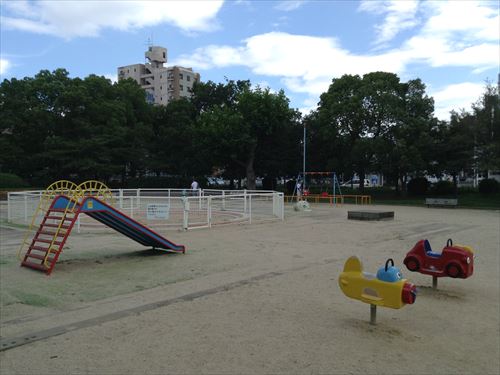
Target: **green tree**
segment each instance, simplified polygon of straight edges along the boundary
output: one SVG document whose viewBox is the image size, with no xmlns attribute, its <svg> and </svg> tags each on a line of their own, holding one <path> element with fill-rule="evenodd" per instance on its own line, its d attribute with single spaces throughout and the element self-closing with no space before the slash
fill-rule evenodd
<svg viewBox="0 0 500 375">
<path fill-rule="evenodd" d="M 500 94 L 497 88 L 488 83 L 481 98 L 473 105 L 474 129 L 474 138 L 475 154 L 477 167 L 481 170 L 500 170 Z"/>
<path fill-rule="evenodd" d="M 197 116 L 196 111 L 192 103 L 186 99 L 181 99 L 170 102 L 166 107 L 162 106 L 154 107 L 153 126 L 153 138 L 151 141 L 149 167 L 154 171 L 187 176 L 188 173 L 194 175 L 203 174 L 204 169 L 202 166 L 204 160 L 200 158 L 194 144 L 195 130 L 194 126 Z"/>
<path fill-rule="evenodd" d="M 41 179 L 45 180 L 50 173 L 50 167 L 44 157 L 44 142 L 47 137 L 53 135 L 65 110 L 59 106 L 59 99 L 70 81 L 67 70 L 58 69 L 51 73 L 46 70 L 42 70 L 33 78 L 4 80 L 0 86 L 0 110 L 2 121 L 0 132 L 0 163 L 2 170 L 10 171 L 30 180 L 35 179 Z"/>
<path fill-rule="evenodd" d="M 0 134 L 0 163 L 2 170 L 18 174 L 36 184 L 42 185 L 61 178 L 70 178 L 77 180 L 96 178 L 104 180 L 121 173 L 122 175 L 139 173 L 145 169 L 146 145 L 150 127 L 150 106 L 145 102 L 143 90 L 134 81 L 123 81 L 113 85 L 107 78 L 91 75 L 83 79 L 77 78 L 71 79 L 68 72 L 62 68 L 51 72 L 44 70 L 32 78 L 4 80 L 0 87 L 0 108 L 3 120 Z"/>
<path fill-rule="evenodd" d="M 235 86 L 239 92 L 229 101 L 217 102 L 204 108 L 199 117 L 197 138 L 199 148 L 212 160 L 212 165 L 221 167 L 232 174 L 238 170 L 246 177 L 248 189 L 255 189 L 256 173 L 276 173 L 281 170 L 278 164 L 288 157 L 282 155 L 285 150 L 290 151 L 291 140 L 284 141 L 281 137 L 288 134 L 295 134 L 293 127 L 298 128 L 298 113 L 289 108 L 289 102 L 283 91 L 274 94 L 268 89 L 257 88 L 253 89 L 245 84 Z M 228 85 L 233 87 L 234 83 L 229 80 Z"/>
<path fill-rule="evenodd" d="M 400 84 L 400 100 L 393 113 L 394 124 L 388 128 L 383 138 L 379 140 L 377 148 L 377 169 L 381 171 L 394 182 L 397 192 L 400 185 L 405 189 L 407 181 L 409 175 L 420 176 L 426 173 L 432 173 L 431 165 L 435 164 L 436 144 L 432 132 L 436 125 L 436 121 L 433 116 L 434 108 L 434 100 L 425 94 L 425 86 L 419 78 Z"/>
<path fill-rule="evenodd" d="M 395 146 L 398 134 L 396 129 L 415 117 L 423 115 L 419 112 L 416 116 L 410 113 L 409 106 L 417 107 L 418 103 L 411 103 L 418 91 L 418 82 L 401 83 L 399 77 L 393 73 L 379 72 L 372 72 L 361 77 L 357 75 L 345 75 L 338 79 L 334 79 L 327 92 L 322 94 L 316 117 L 317 122 L 315 132 L 319 136 L 318 145 L 328 153 L 322 156 L 324 160 L 335 160 L 340 165 L 340 169 L 345 175 L 350 176 L 355 172 L 359 175 L 360 181 L 364 181 L 365 174 L 388 165 L 395 167 L 394 163 L 395 155 L 391 158 L 388 154 Z M 359 189 L 363 190 L 362 182 Z"/>
</svg>

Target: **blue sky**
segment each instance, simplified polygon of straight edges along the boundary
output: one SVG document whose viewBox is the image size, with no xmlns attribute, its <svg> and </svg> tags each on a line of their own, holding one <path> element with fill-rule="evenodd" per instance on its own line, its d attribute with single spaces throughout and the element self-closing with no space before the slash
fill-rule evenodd
<svg viewBox="0 0 500 375">
<path fill-rule="evenodd" d="M 255 85 L 267 86 L 276 91 L 283 89 L 294 107 L 306 112 L 316 107 L 320 94 L 326 91 L 332 79 L 347 74 L 363 74 L 373 71 L 387 71 L 397 73 L 403 81 L 420 77 L 427 86 L 427 92 L 435 98 L 437 117 L 448 120 L 449 110 L 467 108 L 480 97 L 487 79 L 496 85 L 500 62 L 499 36 L 500 32 L 499 1 L 421 1 L 417 0 L 357 1 L 218 1 L 214 0 L 198 1 L 43 1 L 1 0 L 0 73 L 2 79 L 21 78 L 34 75 L 42 69 L 66 68 L 73 77 L 99 74 L 115 80 L 117 66 L 143 62 L 149 38 L 153 43 L 168 48 L 168 64 L 190 67 L 200 73 L 203 81 L 221 82 L 225 79 L 249 79 Z"/>
</svg>

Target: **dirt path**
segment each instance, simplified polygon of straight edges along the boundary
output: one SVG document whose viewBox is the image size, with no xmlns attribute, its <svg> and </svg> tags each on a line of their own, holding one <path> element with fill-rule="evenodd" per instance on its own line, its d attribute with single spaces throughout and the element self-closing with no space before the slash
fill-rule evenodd
<svg viewBox="0 0 500 375">
<path fill-rule="evenodd" d="M 113 233 L 73 235 L 51 278 L 19 267 L 15 255 L 22 232 L 2 228 L 0 261 L 1 301 L 1 340 L 13 347 L 0 353 L 1 374 L 42 374 L 93 373 L 105 374 L 172 373 L 302 373 L 363 373 L 496 374 L 500 372 L 500 292 L 499 288 L 500 246 L 500 212 L 456 209 L 436 209 L 374 206 L 370 208 L 395 210 L 395 221 L 371 222 L 346 221 L 347 211 L 356 207 L 331 208 L 325 205 L 314 206 L 311 213 L 296 213 L 287 209 L 285 222 L 220 227 L 209 230 L 165 233 L 172 241 L 188 245 L 187 255 L 159 255 Z M 348 256 L 358 255 L 367 271 L 374 272 L 391 256 L 399 267 L 407 251 L 421 238 L 428 238 L 438 251 L 449 237 L 475 248 L 477 253 L 475 274 L 467 280 L 440 279 L 438 291 L 432 290 L 430 277 L 402 270 L 405 276 L 420 287 L 416 303 L 399 310 L 379 309 L 377 326 L 369 326 L 369 306 L 346 298 L 338 288 L 337 279 Z M 11 344 L 17 340 L 30 342 L 24 345 Z"/>
</svg>

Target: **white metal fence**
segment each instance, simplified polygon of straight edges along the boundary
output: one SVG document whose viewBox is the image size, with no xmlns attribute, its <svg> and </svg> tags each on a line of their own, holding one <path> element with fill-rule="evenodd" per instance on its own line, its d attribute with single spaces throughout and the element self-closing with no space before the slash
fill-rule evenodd
<svg viewBox="0 0 500 375">
<path fill-rule="evenodd" d="M 255 190 L 222 190 L 208 189 L 204 190 L 168 189 L 117 189 L 112 190 L 114 201 L 110 204 L 127 215 L 149 227 L 167 229 L 177 229 L 208 228 L 214 225 L 237 223 L 252 223 L 270 220 L 284 220 L 284 194 L 273 191 Z M 29 225 L 40 201 L 42 191 L 8 192 L 7 219 L 9 223 Z M 77 231 L 105 228 L 102 224 L 85 215 L 80 215 L 76 225 Z M 39 215 L 35 222 L 40 222 L 43 216 Z"/>
</svg>

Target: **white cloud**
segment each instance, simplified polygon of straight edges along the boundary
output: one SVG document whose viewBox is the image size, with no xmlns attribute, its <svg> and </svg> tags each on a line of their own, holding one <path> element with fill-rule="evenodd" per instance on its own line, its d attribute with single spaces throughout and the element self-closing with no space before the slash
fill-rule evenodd
<svg viewBox="0 0 500 375">
<path fill-rule="evenodd" d="M 430 16 L 423 29 L 423 33 L 427 35 L 443 35 L 448 36 L 459 35 L 462 40 L 479 40 L 498 41 L 500 30 L 500 17 L 497 2 L 475 1 L 454 1 L 442 2 L 438 1 L 436 2 L 425 2 L 425 7 Z"/>
<path fill-rule="evenodd" d="M 375 25 L 376 33 L 376 39 L 375 43 L 380 45 L 391 40 L 402 30 L 415 27 L 418 23 L 416 16 L 419 4 L 417 0 L 410 0 L 406 1 L 396 0 L 387 0 L 382 2 L 369 0 L 363 0 L 357 10 L 378 14 L 385 14 L 384 23 Z"/>
<path fill-rule="evenodd" d="M 327 90 L 332 78 L 347 74 L 363 74 L 374 71 L 387 71 L 402 75 L 410 63 L 424 63 L 434 67 L 440 66 L 470 66 L 477 70 L 498 66 L 498 47 L 493 44 L 484 43 L 463 48 L 454 48 L 441 39 L 430 40 L 423 37 L 413 37 L 399 49 L 377 54 L 355 55 L 341 47 L 335 38 L 316 37 L 276 32 L 264 34 L 256 35 L 243 41 L 243 46 L 237 47 L 213 45 L 198 49 L 190 56 L 182 56 L 175 64 L 205 69 L 234 66 L 238 65 L 246 66 L 258 75 L 281 77 L 282 82 L 291 92 L 306 93 L 312 95 L 318 95 Z"/>
<path fill-rule="evenodd" d="M 401 53 L 391 52 L 379 55 L 355 55 L 346 50 L 342 49 L 335 38 L 316 37 L 276 32 L 271 32 L 264 34 L 256 35 L 243 41 L 244 45 L 240 47 L 221 46 L 213 45 L 198 49 L 191 55 L 184 55 L 171 64 L 175 65 L 192 66 L 199 69 L 206 69 L 226 67 L 239 65 L 245 66 L 252 70 L 254 74 L 281 77 L 283 82 L 291 91 L 319 95 L 327 89 L 333 77 L 338 77 L 344 74 L 363 74 L 373 71 L 382 71 L 401 72 L 404 68 L 404 57 Z"/>
<path fill-rule="evenodd" d="M 282 1 L 278 3 L 275 7 L 275 9 L 285 11 L 292 11 L 297 9 L 306 3 L 308 1 L 302 0 L 285 0 L 287 1 Z"/>
<path fill-rule="evenodd" d="M 0 76 L 6 74 L 9 69 L 11 66 L 11 64 L 9 60 L 2 58 L 0 58 Z"/>
<path fill-rule="evenodd" d="M 205 1 L 201 0 L 181 1 L 174 0 L 166 1 L 50 1 L 29 2 L 23 1 L 4 2 L 5 9 L 9 15 L 1 17 L 1 21 L 5 29 L 13 29 L 56 36 L 67 39 L 82 36 L 97 36 L 103 28 L 109 28 L 123 30 L 135 29 L 165 23 L 170 23 L 186 31 L 208 31 L 215 28 L 214 19 L 222 6 L 224 0 L 217 0 Z"/>
<path fill-rule="evenodd" d="M 480 72 L 490 68 L 498 68 L 500 52 L 499 44 L 500 26 L 500 18 L 497 5 L 495 10 L 487 5 L 492 3 L 472 1 L 425 2 L 423 7 L 429 16 L 419 33 L 405 42 L 401 48 L 408 56 L 409 61 L 421 61 L 433 67 L 454 66 L 471 66 L 474 72 Z"/>
<path fill-rule="evenodd" d="M 119 82 L 118 81 L 118 77 L 116 73 L 106 73 L 108 74 L 104 74 L 104 77 L 108 79 L 113 83 Z"/>
<path fill-rule="evenodd" d="M 485 89 L 484 83 L 463 82 L 463 83 L 449 85 L 435 92 L 431 92 L 431 96 L 435 99 L 435 116 L 442 120 L 449 120 L 451 110 L 459 111 L 461 109 L 469 110 L 471 108 L 471 104 L 477 101 L 483 93 Z"/>
<path fill-rule="evenodd" d="M 474 74 L 499 66 L 500 53 L 498 41 L 500 23 L 497 12 L 483 2 L 461 2 L 455 3 L 425 2 L 419 10 L 426 19 L 422 19 L 421 26 L 413 36 L 394 49 L 363 54 L 356 54 L 342 47 L 336 38 L 292 34 L 281 32 L 271 32 L 252 36 L 244 40 L 239 46 L 211 45 L 195 50 L 193 54 L 181 56 L 175 64 L 202 69 L 221 68 L 233 66 L 245 66 L 257 75 L 279 77 L 284 86 L 292 92 L 317 96 L 326 91 L 333 78 L 348 74 L 363 74 L 374 71 L 384 71 L 414 77 L 409 68 L 415 65 L 431 68 L 438 67 L 468 67 Z M 444 100 L 441 94 L 435 98 L 438 116 L 444 116 L 452 105 L 463 105 L 470 97 L 463 100 Z M 377 7 L 380 2 L 364 2 L 363 7 Z M 478 90 L 474 90 L 471 97 L 476 96 Z M 379 10 L 383 14 L 387 14 L 386 10 Z"/>
<path fill-rule="evenodd" d="M 302 113 L 303 117 L 309 114 L 313 111 L 317 109 L 318 98 L 316 97 L 310 97 L 302 101 L 303 106 L 297 109 Z"/>
</svg>

